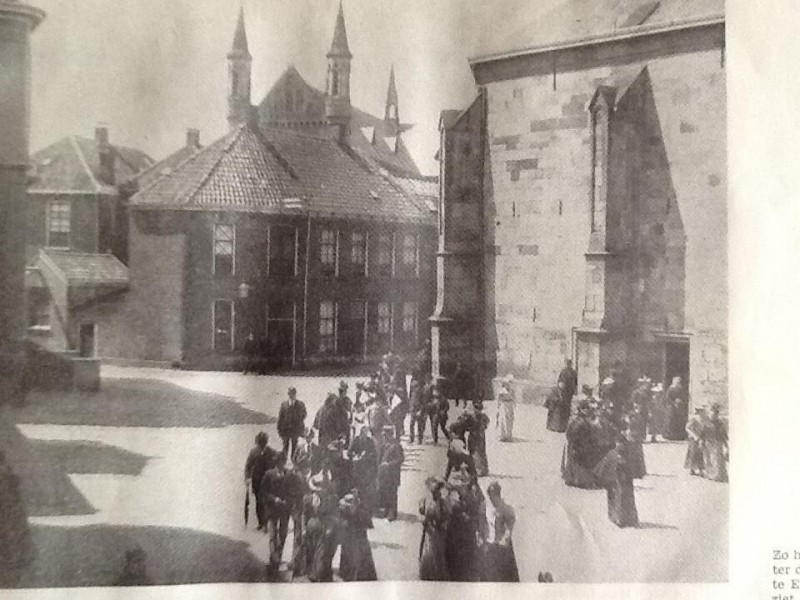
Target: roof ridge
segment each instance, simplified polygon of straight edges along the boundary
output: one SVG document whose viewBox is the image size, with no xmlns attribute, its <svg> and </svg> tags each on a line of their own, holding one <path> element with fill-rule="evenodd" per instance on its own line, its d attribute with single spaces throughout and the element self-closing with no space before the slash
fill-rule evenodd
<svg viewBox="0 0 800 600">
<path fill-rule="evenodd" d="M 223 147 L 219 155 L 209 170 L 200 180 L 193 191 L 186 197 L 184 204 L 189 204 L 197 194 L 205 185 L 219 168 L 223 157 L 229 153 L 235 143 L 236 143 L 247 126 L 246 123 L 238 126 L 231 137 Z"/>
<path fill-rule="evenodd" d="M 182 168 L 190 162 L 198 158 L 203 154 L 216 146 L 224 140 L 226 136 L 223 137 L 210 144 L 199 149 L 174 166 L 169 173 L 161 173 L 152 181 L 144 187 L 137 191 L 131 199 L 132 200 L 139 195 L 149 191 L 167 177 L 171 176 L 175 172 Z M 145 171 L 143 171 L 138 175 L 141 175 L 161 164 L 175 154 L 175 153 L 153 165 Z M 179 149 L 176 153 L 180 151 Z"/>
<path fill-rule="evenodd" d="M 79 160 L 89 176 L 90 180 L 95 187 L 97 193 L 102 193 L 102 187 L 91 169 L 85 156 L 82 151 L 75 135 L 69 135 L 68 137 L 74 150 L 78 156 Z"/>
<path fill-rule="evenodd" d="M 271 153 L 276 160 L 293 180 L 299 180 L 300 178 L 288 161 L 268 138 L 261 128 L 256 126 L 257 127 L 253 127 L 253 132 L 261 143 L 266 147 L 267 151 Z"/>
</svg>

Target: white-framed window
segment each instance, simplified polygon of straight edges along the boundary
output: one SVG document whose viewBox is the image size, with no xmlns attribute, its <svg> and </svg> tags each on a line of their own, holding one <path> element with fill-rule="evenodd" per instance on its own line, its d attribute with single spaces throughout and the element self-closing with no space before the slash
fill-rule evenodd
<svg viewBox="0 0 800 600">
<path fill-rule="evenodd" d="M 403 303 L 403 332 L 407 334 L 416 334 L 418 318 L 418 302 L 408 301 Z"/>
<path fill-rule="evenodd" d="M 214 224 L 213 241 L 214 254 L 213 269 L 214 274 L 220 276 L 232 275 L 235 271 L 235 226 L 231 224 Z"/>
<path fill-rule="evenodd" d="M 337 260 L 337 231 L 330 229 L 325 229 L 321 231 L 320 242 L 320 261 L 323 271 L 330 273 L 335 273 Z"/>
<path fill-rule="evenodd" d="M 46 246 L 53 248 L 70 248 L 71 224 L 71 205 L 69 200 L 54 200 L 48 203 L 46 219 L 47 223 L 47 231 Z"/>
<path fill-rule="evenodd" d="M 334 354 L 336 351 L 336 331 L 337 333 L 336 319 L 337 307 L 335 302 L 331 301 L 323 301 L 320 303 L 319 322 L 319 335 L 320 353 L 325 354 Z"/>
<path fill-rule="evenodd" d="M 231 352 L 234 348 L 234 337 L 235 315 L 234 301 L 227 299 L 218 299 L 213 302 L 212 309 L 212 349 L 219 352 Z"/>
<path fill-rule="evenodd" d="M 392 328 L 392 305 L 388 302 L 380 302 L 378 305 L 378 318 L 377 322 L 378 332 L 379 335 L 387 335 L 391 334 Z"/>
<path fill-rule="evenodd" d="M 416 267 L 417 255 L 417 236 L 414 234 L 406 234 L 403 236 L 402 247 L 402 257 L 403 265 L 407 267 Z"/>
<path fill-rule="evenodd" d="M 367 235 L 363 232 L 352 232 L 351 237 L 351 262 L 353 267 L 353 271 L 357 273 L 366 273 L 367 245 Z"/>
</svg>

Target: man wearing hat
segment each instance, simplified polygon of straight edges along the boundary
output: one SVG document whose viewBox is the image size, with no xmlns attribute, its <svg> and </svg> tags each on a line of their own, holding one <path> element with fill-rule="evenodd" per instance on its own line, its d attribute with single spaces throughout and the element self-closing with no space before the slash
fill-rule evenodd
<svg viewBox="0 0 800 600">
<path fill-rule="evenodd" d="M 351 429 L 353 406 L 351 398 L 347 395 L 348 385 L 344 380 L 340 380 L 338 388 L 337 407 L 340 413 L 340 417 L 342 425 L 342 431 L 340 431 L 339 436 L 344 435 L 348 445 L 351 437 Z M 347 424 L 345 429 L 345 423 Z"/>
<path fill-rule="evenodd" d="M 394 426 L 388 425 L 383 428 L 384 441 L 379 462 L 378 479 L 378 502 L 379 508 L 388 521 L 396 521 L 398 514 L 398 490 L 401 480 L 401 468 L 405 458 L 403 449 L 395 435 Z"/>
<path fill-rule="evenodd" d="M 489 417 L 483 412 L 483 402 L 479 400 L 473 401 L 474 413 L 469 432 L 468 443 L 469 452 L 473 456 L 477 473 L 480 478 L 489 474 L 488 459 L 486 451 L 486 431 L 489 425 L 490 421 Z"/>
<path fill-rule="evenodd" d="M 280 407 L 277 425 L 278 434 L 283 439 L 283 452 L 290 456 L 294 456 L 297 445 L 297 439 L 305 432 L 305 420 L 307 415 L 307 411 L 304 403 L 297 399 L 297 392 L 295 387 L 289 387 L 288 392 L 288 399 L 283 402 Z"/>
<path fill-rule="evenodd" d="M 265 472 L 273 467 L 276 459 L 276 453 L 268 444 L 269 439 L 267 433 L 262 431 L 255 436 L 255 445 L 251 450 L 246 460 L 244 471 L 245 485 L 249 487 L 256 500 L 256 513 L 258 521 L 258 529 L 263 529 L 266 524 L 263 520 L 263 513 L 262 498 L 259 493 L 261 482 Z M 246 509 L 249 504 L 249 496 L 247 496 Z"/>
</svg>

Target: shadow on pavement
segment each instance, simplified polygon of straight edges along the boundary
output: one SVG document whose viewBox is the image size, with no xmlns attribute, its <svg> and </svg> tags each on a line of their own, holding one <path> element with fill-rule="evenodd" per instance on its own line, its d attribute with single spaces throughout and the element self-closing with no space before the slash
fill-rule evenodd
<svg viewBox="0 0 800 600">
<path fill-rule="evenodd" d="M 263 413 L 251 410 L 226 396 L 187 389 L 168 382 L 151 379 L 104 379 L 99 393 L 76 392 L 31 392 L 25 406 L 9 411 L 9 416 L 15 423 L 123 427 L 184 427 L 205 428 L 244 424 L 264 424 L 274 422 L 274 418 Z"/>
<path fill-rule="evenodd" d="M 29 440 L 11 424 L 0 418 L 0 449 L 5 452 L 9 464 L 20 479 L 21 492 L 27 515 L 35 517 L 47 516 L 88 515 L 96 513 L 95 509 L 72 483 L 69 474 L 114 474 L 139 476 L 147 463 L 149 458 L 120 448 L 99 443 L 83 441 L 51 441 Z"/>
<path fill-rule="evenodd" d="M 123 571 L 125 552 L 138 546 L 146 553 L 147 574 L 154 585 L 231 582 L 259 582 L 263 580 L 264 566 L 250 551 L 248 543 L 213 534 L 187 529 L 158 527 L 138 527 L 100 525 L 72 528 L 41 526 L 32 526 L 33 541 L 38 551 L 38 558 L 22 577 L 17 587 L 29 588 L 52 587 L 112 586 Z"/>
</svg>

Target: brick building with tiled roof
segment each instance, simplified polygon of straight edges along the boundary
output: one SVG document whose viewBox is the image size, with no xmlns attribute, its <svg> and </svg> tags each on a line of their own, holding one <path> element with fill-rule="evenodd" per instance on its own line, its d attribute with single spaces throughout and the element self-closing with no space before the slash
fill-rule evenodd
<svg viewBox="0 0 800 600">
<path fill-rule="evenodd" d="M 350 59 L 341 11 L 329 57 L 338 80 L 323 100 L 323 126 L 307 127 L 276 126 L 259 118 L 259 110 L 249 105 L 250 56 L 241 13 L 230 54 L 229 132 L 219 139 L 160 166 L 139 178 L 139 190 L 129 201 L 130 288 L 123 296 L 93 306 L 96 315 L 117 314 L 117 319 L 106 319 L 99 350 L 103 357 L 179 363 L 198 368 L 236 368 L 252 351 L 262 362 L 290 365 L 370 360 L 387 351 L 415 352 L 425 337 L 435 295 L 436 181 L 420 177 L 412 162 L 388 166 L 371 151 L 351 142 L 348 101 L 332 92 L 345 93 L 348 87 L 342 62 Z"/>
<path fill-rule="evenodd" d="M 76 350 L 95 334 L 87 327 L 81 332 L 75 311 L 78 306 L 127 286 L 127 270 L 123 262 L 126 255 L 126 224 L 125 201 L 131 192 L 133 180 L 155 164 L 151 158 L 137 149 L 111 144 L 107 127 L 96 127 L 94 139 L 68 136 L 33 154 L 31 158 L 31 183 L 26 196 L 26 249 L 28 272 L 26 278 L 29 338 L 54 351 Z M 96 277 L 76 277 L 77 272 L 95 273 Z"/>
</svg>

